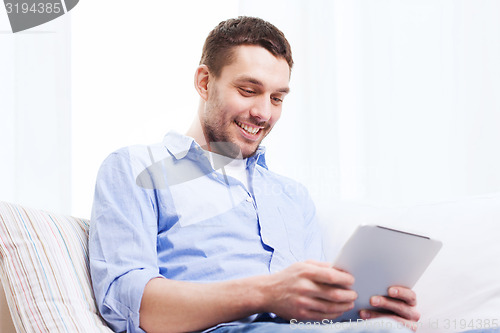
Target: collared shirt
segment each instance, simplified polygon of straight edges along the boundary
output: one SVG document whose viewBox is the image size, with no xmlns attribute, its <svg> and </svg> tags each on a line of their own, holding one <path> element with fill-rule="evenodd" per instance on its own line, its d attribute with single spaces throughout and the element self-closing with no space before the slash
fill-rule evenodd
<svg viewBox="0 0 500 333">
<path fill-rule="evenodd" d="M 103 163 L 98 173 L 90 227 L 89 255 L 93 286 L 99 311 L 114 331 L 143 332 L 139 327 L 139 310 L 144 287 L 152 278 L 161 277 L 177 280 L 199 282 L 221 281 L 277 272 L 298 261 L 309 259 L 323 260 L 320 231 L 316 221 L 314 206 L 305 188 L 297 182 L 269 171 L 265 162 L 264 148 L 260 147 L 255 155 L 245 160 L 250 182 L 247 188 L 239 181 L 214 168 L 207 157 L 207 153 L 192 138 L 169 131 L 161 144 L 123 148 L 111 154 Z M 224 169 L 221 163 L 216 169 Z"/>
</svg>

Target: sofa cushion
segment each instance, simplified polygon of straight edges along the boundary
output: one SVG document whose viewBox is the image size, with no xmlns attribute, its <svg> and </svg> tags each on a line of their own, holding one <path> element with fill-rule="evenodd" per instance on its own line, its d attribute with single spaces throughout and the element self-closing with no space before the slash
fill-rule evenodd
<svg viewBox="0 0 500 333">
<path fill-rule="evenodd" d="M 0 201 L 0 277 L 17 331 L 26 332 L 111 332 L 98 313 L 93 296 L 88 267 L 88 220 L 54 214 L 34 209 L 30 209 Z"/>
</svg>

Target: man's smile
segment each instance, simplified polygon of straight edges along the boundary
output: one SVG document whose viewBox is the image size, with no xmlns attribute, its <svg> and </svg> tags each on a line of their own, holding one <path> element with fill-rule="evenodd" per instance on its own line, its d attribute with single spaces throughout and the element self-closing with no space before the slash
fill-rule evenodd
<svg viewBox="0 0 500 333">
<path fill-rule="evenodd" d="M 258 127 L 247 124 L 244 124 L 236 120 L 234 121 L 237 126 L 245 132 L 242 133 L 248 134 L 252 136 L 252 139 L 259 133 L 262 128 L 263 127 Z"/>
</svg>

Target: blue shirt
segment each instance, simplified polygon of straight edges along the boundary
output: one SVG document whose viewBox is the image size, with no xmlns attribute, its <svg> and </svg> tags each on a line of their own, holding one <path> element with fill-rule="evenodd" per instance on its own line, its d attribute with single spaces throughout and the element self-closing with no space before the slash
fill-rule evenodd
<svg viewBox="0 0 500 333">
<path fill-rule="evenodd" d="M 170 132 L 160 144 L 123 148 L 111 154 L 103 163 L 98 173 L 90 229 L 89 252 L 93 287 L 99 311 L 114 331 L 143 332 L 139 327 L 139 310 L 144 287 L 152 278 L 161 277 L 177 280 L 203 282 L 221 281 L 277 272 L 298 261 L 309 259 L 323 260 L 320 231 L 316 221 L 314 206 L 305 188 L 297 182 L 269 171 L 265 162 L 264 148 L 260 147 L 254 156 L 247 159 L 246 165 L 249 175 L 249 189 L 239 181 L 227 175 L 216 165 L 214 170 L 204 150 L 190 137 Z"/>
</svg>

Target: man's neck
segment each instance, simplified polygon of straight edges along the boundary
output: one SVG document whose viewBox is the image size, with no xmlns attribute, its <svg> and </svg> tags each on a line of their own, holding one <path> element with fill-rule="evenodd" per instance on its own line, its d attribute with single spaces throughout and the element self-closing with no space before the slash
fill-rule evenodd
<svg viewBox="0 0 500 333">
<path fill-rule="evenodd" d="M 207 147 L 207 142 L 203 132 L 199 115 L 200 110 L 198 112 L 194 118 L 192 123 L 189 129 L 186 134 L 187 136 L 192 137 L 195 141 L 195 142 L 202 147 Z"/>
</svg>

